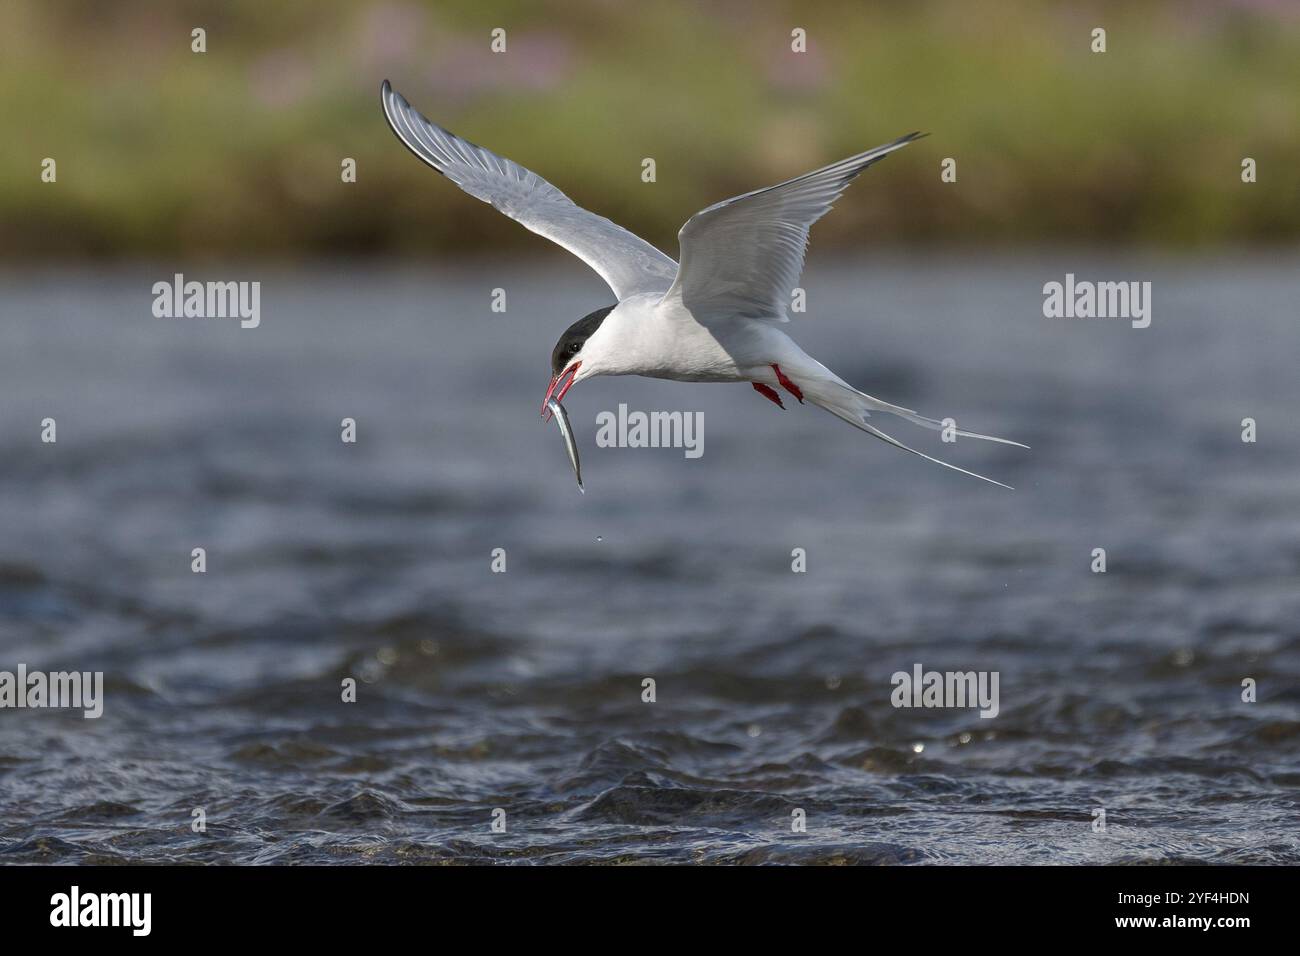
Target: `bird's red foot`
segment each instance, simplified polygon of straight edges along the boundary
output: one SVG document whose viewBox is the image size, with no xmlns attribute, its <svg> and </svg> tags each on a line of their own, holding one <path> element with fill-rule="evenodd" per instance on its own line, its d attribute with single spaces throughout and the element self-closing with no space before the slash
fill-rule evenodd
<svg viewBox="0 0 1300 956">
<path fill-rule="evenodd" d="M 753 382 L 752 384 L 755 390 L 768 399 L 784 409 L 784 406 L 780 396 L 773 388 L 761 383 Z"/>
<path fill-rule="evenodd" d="M 771 366 L 774 370 L 780 384 L 802 404 L 804 403 L 802 392 L 798 386 L 785 376 L 778 364 L 773 363 Z"/>
</svg>

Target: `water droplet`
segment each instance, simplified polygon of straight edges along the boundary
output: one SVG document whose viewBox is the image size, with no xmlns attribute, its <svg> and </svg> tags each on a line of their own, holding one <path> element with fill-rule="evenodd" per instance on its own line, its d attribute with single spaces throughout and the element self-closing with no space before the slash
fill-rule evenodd
<svg viewBox="0 0 1300 956">
<path fill-rule="evenodd" d="M 917 742 L 912 745 L 913 752 L 919 754 L 923 752 L 925 744 L 921 742 Z"/>
<path fill-rule="evenodd" d="M 752 738 L 756 738 L 761 735 L 762 731 L 760 726 L 756 724 L 751 724 L 747 729 L 748 736 Z"/>
<path fill-rule="evenodd" d="M 596 541 L 599 542 L 603 542 L 603 537 L 599 535 L 597 536 L 596 537 Z"/>
</svg>

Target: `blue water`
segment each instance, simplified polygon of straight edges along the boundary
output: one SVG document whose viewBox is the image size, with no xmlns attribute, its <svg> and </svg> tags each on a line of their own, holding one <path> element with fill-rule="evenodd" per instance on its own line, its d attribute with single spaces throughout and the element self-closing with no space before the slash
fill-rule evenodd
<svg viewBox="0 0 1300 956">
<path fill-rule="evenodd" d="M 789 326 L 798 341 L 847 379 L 881 398 L 1034 446 L 950 445 L 899 420 L 878 421 L 904 441 L 1017 487 L 1009 493 L 895 451 L 809 406 L 781 411 L 746 387 L 601 378 L 578 385 L 565 400 L 581 443 L 587 494 L 578 494 L 557 431 L 537 418 L 553 343 L 568 323 L 610 301 L 601 284 L 560 251 L 537 262 L 393 270 L 343 262 L 292 270 L 196 262 L 186 277 L 262 281 L 262 326 L 242 331 L 235 320 L 154 319 L 150 287 L 174 267 L 5 274 L 0 293 L 0 667 L 105 672 L 105 715 L 0 709 L 0 860 L 8 862 L 1300 862 L 1300 374 L 1300 261 L 1292 257 L 1211 256 L 1182 260 L 1081 252 L 1041 257 L 900 257 L 815 264 L 805 278 L 810 310 Z M 1141 331 L 1122 321 L 1044 319 L 1041 286 L 1065 276 L 1153 281 L 1153 325 Z M 618 407 L 703 412 L 705 450 L 596 448 L 595 415 Z M 1001 712 L 891 707 L 892 673 L 924 669 L 998 672 Z M 343 417 L 358 421 L 356 445 L 338 440 Z M 44 417 L 57 419 L 57 444 L 39 442 Z M 508 313 L 489 310 L 494 287 L 508 290 Z M 193 547 L 207 549 L 207 573 L 190 572 Z M 1242 418 L 1257 420 L 1258 442 L 1240 441 Z M 807 573 L 792 573 L 792 549 L 806 549 Z M 1107 549 L 1107 573 L 1089 570 L 1097 547 Z M 358 682 L 357 702 L 341 702 L 345 678 Z M 1257 702 L 1241 701 L 1244 678 L 1257 681 Z M 495 548 L 505 549 L 507 572 L 491 572 Z"/>
</svg>

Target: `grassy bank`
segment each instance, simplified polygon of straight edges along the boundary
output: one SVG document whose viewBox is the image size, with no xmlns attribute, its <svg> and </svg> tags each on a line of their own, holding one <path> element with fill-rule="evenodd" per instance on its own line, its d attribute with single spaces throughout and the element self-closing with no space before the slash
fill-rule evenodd
<svg viewBox="0 0 1300 956">
<path fill-rule="evenodd" d="M 6 256 L 474 252 L 496 242 L 525 247 L 534 239 L 439 179 L 402 150 L 382 122 L 376 90 L 386 76 L 431 118 L 540 172 L 582 203 L 624 222 L 670 250 L 685 215 L 714 200 L 779 180 L 917 128 L 933 134 L 871 172 L 814 235 L 820 246 L 892 240 L 963 242 L 1126 241 L 1189 247 L 1226 242 L 1293 242 L 1300 236 L 1299 9 L 1280 2 L 1058 4 L 1037 2 L 876 4 L 610 3 L 219 2 L 87 2 L 11 0 L 0 6 L 0 108 L 8 121 L 0 147 L 0 248 Z M 1241 183 L 1241 160 L 1258 161 L 1259 183 Z M 1091 53 L 1091 30 L 1106 28 L 1108 52 Z M 940 182 L 943 158 L 957 159 L 957 182 Z M 808 52 L 792 53 L 790 31 L 807 30 Z M 490 31 L 506 29 L 506 53 L 490 52 Z M 207 53 L 190 52 L 194 27 L 206 29 Z M 357 160 L 357 183 L 340 181 L 345 156 Z M 57 183 L 40 181 L 45 157 L 57 162 Z M 645 157 L 655 158 L 657 182 L 640 180 Z"/>
</svg>

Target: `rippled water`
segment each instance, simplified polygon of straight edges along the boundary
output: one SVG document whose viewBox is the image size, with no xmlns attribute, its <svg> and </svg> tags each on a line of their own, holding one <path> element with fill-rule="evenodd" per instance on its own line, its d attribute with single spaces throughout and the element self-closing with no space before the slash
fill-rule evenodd
<svg viewBox="0 0 1300 956">
<path fill-rule="evenodd" d="M 553 339 L 569 322 L 609 301 L 600 284 L 560 252 L 542 266 L 390 271 L 340 265 L 296 272 L 193 265 L 187 278 L 262 280 L 262 325 L 152 318 L 150 286 L 175 268 L 6 275 L 0 297 L 0 668 L 104 670 L 106 711 L 99 721 L 60 711 L 0 710 L 0 861 L 441 862 L 917 862 L 1300 861 L 1300 484 L 1299 265 L 1295 259 L 877 259 L 811 269 L 808 312 L 790 330 L 845 378 L 884 398 L 1032 445 L 1033 450 L 958 443 L 889 420 L 897 436 L 1018 487 L 1007 493 L 891 450 L 811 407 L 780 411 L 747 388 L 600 378 L 577 386 L 566 401 L 582 444 L 586 496 L 577 494 L 557 431 L 537 419 Z M 1043 319 L 1041 285 L 1065 274 L 1154 282 L 1153 325 Z M 998 671 L 1001 713 L 892 708 L 890 675 L 919 663 L 928 669 Z M 704 412 L 705 453 L 595 447 L 595 415 L 618 406 Z M 207 548 L 208 572 L 190 573 L 191 548 Z M 355 446 L 338 440 L 345 415 L 359 422 Z M 42 418 L 57 419 L 57 444 L 39 443 Z M 496 286 L 508 289 L 508 313 L 489 311 Z M 1239 440 L 1245 416 L 1258 420 L 1258 443 Z M 807 549 L 807 573 L 791 573 L 791 549 Z M 1095 547 L 1107 549 L 1108 573 L 1090 573 Z M 358 702 L 340 701 L 346 677 L 359 680 Z M 1245 677 L 1258 681 L 1258 703 L 1241 702 Z M 490 572 L 494 548 L 506 549 L 507 573 Z M 207 833 L 191 832 L 193 809 L 206 811 Z M 493 809 L 505 810 L 506 833 L 491 832 Z M 806 811 L 807 833 L 791 832 L 794 810 Z M 656 702 L 641 701 L 644 678 L 656 680 Z M 1097 807 L 1107 810 L 1107 832 L 1092 832 Z"/>
</svg>

